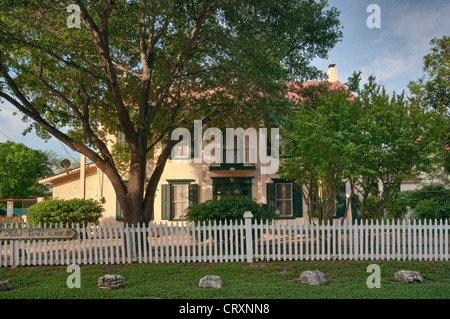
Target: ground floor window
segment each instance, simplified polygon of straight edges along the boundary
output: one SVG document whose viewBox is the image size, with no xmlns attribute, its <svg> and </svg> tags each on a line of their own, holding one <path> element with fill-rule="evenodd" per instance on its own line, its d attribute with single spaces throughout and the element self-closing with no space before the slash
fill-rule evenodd
<svg viewBox="0 0 450 319">
<path fill-rule="evenodd" d="M 189 184 L 172 184 L 170 189 L 172 197 L 171 205 L 172 219 L 179 219 L 183 218 L 186 210 L 189 205 L 189 198 L 188 193 Z"/>
<path fill-rule="evenodd" d="M 266 183 L 267 208 L 276 214 L 281 217 L 290 218 L 301 217 L 303 216 L 302 207 L 302 196 L 300 191 L 294 183 L 287 181 L 274 179 L 272 183 Z"/>
<path fill-rule="evenodd" d="M 279 216 L 292 216 L 293 214 L 292 209 L 293 203 L 292 184 L 290 183 L 276 183 L 275 186 L 276 190 L 276 194 L 275 198 L 276 202 L 276 211 Z"/>
<path fill-rule="evenodd" d="M 196 205 L 198 202 L 198 185 L 191 183 L 195 180 L 168 180 L 168 184 L 161 185 L 162 214 L 161 218 L 164 220 L 180 220 L 185 218 L 186 210 L 189 206 Z"/>
</svg>

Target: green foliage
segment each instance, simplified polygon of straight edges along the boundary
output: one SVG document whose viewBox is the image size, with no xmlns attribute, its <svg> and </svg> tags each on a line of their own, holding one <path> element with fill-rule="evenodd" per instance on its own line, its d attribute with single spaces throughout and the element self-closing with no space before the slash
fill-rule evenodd
<svg viewBox="0 0 450 319">
<path fill-rule="evenodd" d="M 431 52 L 423 57 L 423 70 L 424 74 L 419 80 L 410 82 L 408 86 L 412 93 L 419 98 L 425 107 L 429 107 L 436 110 L 443 106 L 448 115 L 450 111 L 450 96 L 448 93 L 448 89 L 450 86 L 450 79 L 448 75 L 450 71 L 450 37 L 444 36 L 441 38 L 435 38 L 430 41 L 431 48 Z"/>
<path fill-rule="evenodd" d="M 47 186 L 39 184 L 37 180 L 52 174 L 52 155 L 42 151 L 29 148 L 23 144 L 8 141 L 4 143 L 0 143 L 0 199 L 22 199 L 40 197 L 44 197 L 51 194 Z"/>
<path fill-rule="evenodd" d="M 388 214 L 390 217 L 399 218 L 403 217 L 407 212 L 407 207 L 410 207 L 414 212 L 413 217 L 429 220 L 430 219 L 446 219 L 450 218 L 450 190 L 442 185 L 431 184 L 423 186 L 419 189 L 401 192 L 399 194 L 397 199 L 390 201 L 389 205 L 387 205 Z"/>
<path fill-rule="evenodd" d="M 59 200 L 49 200 L 38 203 L 30 207 L 30 211 L 27 217 L 28 224 L 42 225 L 45 223 L 48 225 L 53 224 L 53 225 L 62 223 L 64 226 L 67 222 L 69 225 L 78 223 L 82 225 L 93 223 L 93 224 L 97 224 L 102 215 L 103 209 L 101 205 L 92 200 L 75 199 L 67 200 Z"/>
<path fill-rule="evenodd" d="M 294 181 L 299 185 L 310 185 L 310 192 L 304 197 L 311 209 L 317 210 L 319 219 L 330 220 L 336 211 L 335 201 L 338 189 L 343 183 L 343 178 L 352 166 L 352 161 L 358 151 L 354 137 L 356 130 L 356 115 L 358 111 L 356 104 L 351 102 L 350 92 L 343 90 L 345 88 L 333 89 L 325 85 L 306 87 L 298 93 L 307 100 L 296 108 L 293 115 L 286 117 L 285 123 L 281 128 L 281 136 L 285 142 L 284 153 L 289 155 L 283 159 L 278 173 L 285 179 Z M 313 194 L 322 194 L 317 197 Z"/>
<path fill-rule="evenodd" d="M 370 76 L 367 83 L 361 85 L 361 73 L 354 73 L 347 83 L 358 96 L 349 96 L 348 92 L 330 87 L 328 91 L 317 86 L 315 95 L 311 87 L 298 93 L 303 98 L 302 103 L 294 108 L 294 114 L 286 118 L 281 134 L 285 142 L 284 153 L 289 155 L 282 161 L 279 173 L 283 178 L 296 181 L 297 185 L 309 185 L 309 193 L 304 196 L 306 202 L 314 200 L 318 213 L 318 217 L 326 220 L 334 216 L 336 189 L 346 182 L 350 182 L 352 193 L 361 195 L 355 198 L 362 218 L 381 218 L 386 204 L 391 197 L 395 197 L 401 182 L 424 173 L 434 173 L 440 156 L 434 156 L 442 147 L 442 141 L 438 138 L 445 130 L 445 118 L 439 112 L 429 112 L 414 100 L 408 100 L 404 94 L 389 94 L 386 88 L 376 83 L 375 77 Z M 382 184 L 381 191 L 374 192 L 373 185 L 378 182 Z"/>
<path fill-rule="evenodd" d="M 228 221 L 229 222 L 243 219 L 243 216 L 246 211 L 251 211 L 253 218 L 257 221 L 263 221 L 275 219 L 277 216 L 270 212 L 262 205 L 257 203 L 249 197 L 245 196 L 241 197 L 235 197 L 231 196 L 229 197 L 224 197 L 218 198 L 201 203 L 201 204 L 188 207 L 186 215 L 187 219 L 193 222 L 215 221 L 220 222 Z"/>
<path fill-rule="evenodd" d="M 449 92 L 450 82 L 450 37 L 444 36 L 441 38 L 435 38 L 430 41 L 431 48 L 431 52 L 423 57 L 423 76 L 416 81 L 411 81 L 408 86 L 415 99 L 424 107 L 432 110 L 443 115 L 446 129 L 436 136 L 441 140 L 441 153 L 436 155 L 441 157 L 445 175 L 438 177 L 443 181 L 449 182 L 450 174 L 450 151 L 448 147 L 450 143 L 450 96 Z"/>
</svg>

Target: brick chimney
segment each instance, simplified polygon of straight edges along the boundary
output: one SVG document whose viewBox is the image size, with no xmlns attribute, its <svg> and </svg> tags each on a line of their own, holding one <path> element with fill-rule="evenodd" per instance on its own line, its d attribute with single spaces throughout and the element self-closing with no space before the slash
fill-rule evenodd
<svg viewBox="0 0 450 319">
<path fill-rule="evenodd" d="M 336 65 L 337 64 L 330 64 L 327 72 L 328 82 L 337 82 L 338 80 L 338 71 Z"/>
</svg>

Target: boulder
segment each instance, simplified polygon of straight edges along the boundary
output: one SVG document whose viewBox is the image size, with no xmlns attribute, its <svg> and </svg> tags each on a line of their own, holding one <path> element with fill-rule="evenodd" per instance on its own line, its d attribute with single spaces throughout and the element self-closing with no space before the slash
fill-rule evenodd
<svg viewBox="0 0 450 319">
<path fill-rule="evenodd" d="M 222 286 L 222 281 L 220 277 L 220 276 L 209 275 L 200 279 L 199 283 L 199 287 L 204 288 L 221 288 Z"/>
<path fill-rule="evenodd" d="M 305 271 L 301 274 L 300 279 L 302 283 L 306 283 L 312 285 L 322 285 L 327 283 L 323 273 L 317 270 L 313 270 L 315 271 Z"/>
<path fill-rule="evenodd" d="M 104 276 L 99 278 L 97 283 L 99 288 L 104 289 L 114 289 L 121 288 L 123 285 L 124 281 L 124 277 L 120 275 L 114 275 L 108 274 Z"/>
<path fill-rule="evenodd" d="M 4 281 L 0 282 L 0 291 L 7 291 L 12 289 L 12 287 L 9 283 L 8 281 Z"/>
<path fill-rule="evenodd" d="M 405 283 L 422 283 L 424 279 L 420 273 L 420 272 L 413 271 L 407 270 L 401 270 L 397 272 L 396 272 L 394 276 L 395 279 L 400 282 Z"/>
</svg>

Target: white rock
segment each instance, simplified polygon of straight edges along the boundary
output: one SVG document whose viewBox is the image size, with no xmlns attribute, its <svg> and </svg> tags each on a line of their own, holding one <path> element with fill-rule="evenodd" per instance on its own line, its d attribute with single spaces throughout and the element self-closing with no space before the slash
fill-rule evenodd
<svg viewBox="0 0 450 319">
<path fill-rule="evenodd" d="M 327 283 L 323 273 L 317 270 L 313 270 L 315 271 L 305 271 L 301 274 L 300 279 L 302 283 L 306 283 L 312 285 L 322 285 Z"/>
<path fill-rule="evenodd" d="M 204 288 L 221 288 L 222 286 L 222 281 L 220 277 L 220 276 L 209 275 L 200 279 L 199 283 L 199 287 Z"/>
<path fill-rule="evenodd" d="M 4 281 L 0 282 L 0 291 L 7 291 L 12 289 L 12 287 L 9 283 L 8 281 Z"/>
<path fill-rule="evenodd" d="M 99 278 L 97 284 L 99 288 L 104 289 L 116 289 L 122 287 L 124 282 L 124 277 L 120 275 L 114 275 L 108 274 L 104 276 Z"/>
<path fill-rule="evenodd" d="M 420 272 L 405 270 L 401 270 L 397 272 L 396 272 L 394 276 L 394 278 L 398 281 L 405 283 L 422 283 L 424 279 L 420 273 Z"/>
</svg>

